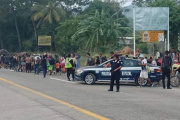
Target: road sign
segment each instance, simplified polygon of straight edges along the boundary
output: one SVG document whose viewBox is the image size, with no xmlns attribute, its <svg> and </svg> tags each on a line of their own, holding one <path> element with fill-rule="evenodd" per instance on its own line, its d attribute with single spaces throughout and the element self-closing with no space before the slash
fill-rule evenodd
<svg viewBox="0 0 180 120">
<path fill-rule="evenodd" d="M 164 41 L 164 31 L 142 31 L 142 41 L 145 42 L 160 42 Z"/>
<path fill-rule="evenodd" d="M 51 36 L 38 36 L 38 46 L 51 46 Z"/>
</svg>

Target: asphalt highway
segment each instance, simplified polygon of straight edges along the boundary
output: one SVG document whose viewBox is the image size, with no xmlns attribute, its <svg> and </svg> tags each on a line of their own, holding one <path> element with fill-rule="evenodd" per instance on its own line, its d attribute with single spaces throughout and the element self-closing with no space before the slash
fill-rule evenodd
<svg viewBox="0 0 180 120">
<path fill-rule="evenodd" d="M 160 87 L 147 87 L 139 88 L 133 85 L 121 85 L 119 93 L 113 92 L 108 92 L 109 87 L 109 83 L 98 83 L 94 85 L 86 85 L 82 82 L 72 82 L 67 81 L 65 75 L 54 75 L 43 78 L 42 74 L 38 75 L 34 75 L 33 73 L 26 73 L 16 72 L 5 69 L 0 69 L 0 120 L 99 120 L 97 119 L 105 120 L 146 120 L 180 120 L 180 88 L 174 88 L 171 90 L 165 90 Z"/>
</svg>

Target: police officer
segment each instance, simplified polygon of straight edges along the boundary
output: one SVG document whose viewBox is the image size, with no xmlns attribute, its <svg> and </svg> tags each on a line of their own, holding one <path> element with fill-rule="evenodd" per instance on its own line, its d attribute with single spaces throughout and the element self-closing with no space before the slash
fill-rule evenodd
<svg viewBox="0 0 180 120">
<path fill-rule="evenodd" d="M 105 66 L 105 68 L 109 66 L 111 66 L 111 72 L 110 70 L 111 74 L 111 80 L 110 89 L 107 91 L 113 91 L 114 81 L 115 79 L 116 81 L 116 89 L 117 91 L 115 92 L 119 92 L 119 85 L 120 75 L 121 75 L 120 71 L 122 67 L 122 62 L 119 58 L 119 57 L 116 53 L 113 58 L 113 61 L 112 61 Z"/>
</svg>

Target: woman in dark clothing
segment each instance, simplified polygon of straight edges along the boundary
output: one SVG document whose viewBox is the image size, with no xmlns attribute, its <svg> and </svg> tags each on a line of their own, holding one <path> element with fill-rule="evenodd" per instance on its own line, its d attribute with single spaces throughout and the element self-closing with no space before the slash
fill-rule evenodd
<svg viewBox="0 0 180 120">
<path fill-rule="evenodd" d="M 45 56 L 43 56 L 43 59 L 41 61 L 41 65 L 43 70 L 43 74 L 44 78 L 46 77 L 47 69 L 47 61 Z"/>
<path fill-rule="evenodd" d="M 95 60 L 95 63 L 97 67 L 100 63 L 100 59 L 98 55 Z"/>
<path fill-rule="evenodd" d="M 150 64 L 151 64 L 153 60 L 153 58 L 151 57 L 146 61 Z"/>
</svg>

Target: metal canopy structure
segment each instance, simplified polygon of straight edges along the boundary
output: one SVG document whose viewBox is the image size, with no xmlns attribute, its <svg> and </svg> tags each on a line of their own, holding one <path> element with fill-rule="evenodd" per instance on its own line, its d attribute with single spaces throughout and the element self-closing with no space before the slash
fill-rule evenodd
<svg viewBox="0 0 180 120">
<path fill-rule="evenodd" d="M 134 47 L 134 55 L 135 57 L 136 48 L 135 35 L 135 31 L 152 31 L 163 30 L 167 30 L 167 41 L 168 45 L 167 46 L 167 50 L 169 50 L 169 8 L 167 7 L 134 7 L 133 10 L 133 25 Z"/>
</svg>

